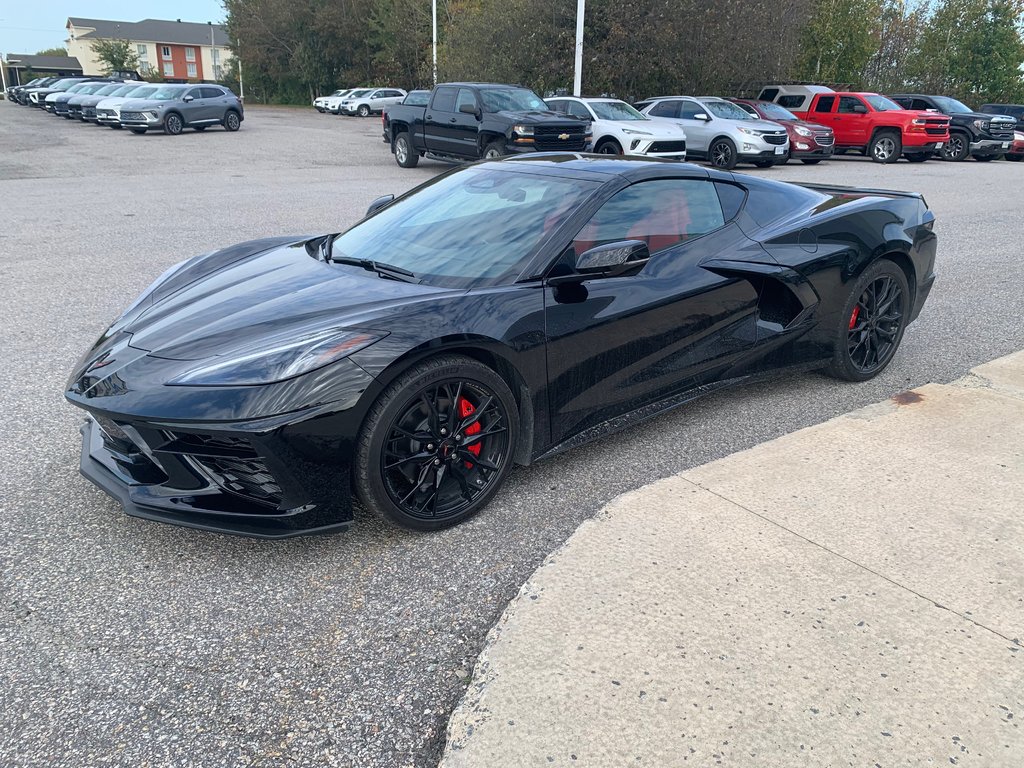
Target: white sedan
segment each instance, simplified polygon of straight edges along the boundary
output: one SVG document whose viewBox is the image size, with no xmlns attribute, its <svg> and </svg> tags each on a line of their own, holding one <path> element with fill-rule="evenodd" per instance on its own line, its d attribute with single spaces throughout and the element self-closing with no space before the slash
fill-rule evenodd
<svg viewBox="0 0 1024 768">
<path fill-rule="evenodd" d="M 686 135 L 682 126 L 666 121 L 649 118 L 621 100 L 609 98 L 552 97 L 544 100 L 553 111 L 592 121 L 594 151 L 603 154 L 622 155 L 640 155 L 673 159 L 682 161 L 686 159 Z"/>
</svg>

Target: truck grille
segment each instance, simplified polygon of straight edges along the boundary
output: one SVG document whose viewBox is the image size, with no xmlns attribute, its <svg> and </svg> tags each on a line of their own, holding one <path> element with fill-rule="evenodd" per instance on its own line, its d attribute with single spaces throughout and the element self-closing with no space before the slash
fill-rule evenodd
<svg viewBox="0 0 1024 768">
<path fill-rule="evenodd" d="M 1016 122 L 991 121 L 990 133 L 994 138 L 1006 141 L 1013 141 Z"/>
<path fill-rule="evenodd" d="M 535 126 L 534 131 L 534 145 L 538 150 L 547 151 L 553 150 L 580 151 L 584 150 L 586 146 L 586 128 L 582 125 L 577 125 L 560 127 L 554 126 Z"/>
<path fill-rule="evenodd" d="M 259 456 L 247 438 L 233 435 L 218 435 L 191 433 L 167 433 L 173 439 L 160 450 L 187 456 L 207 474 L 211 480 L 224 490 L 250 501 L 277 508 L 283 499 L 282 489 L 263 459 Z"/>
<path fill-rule="evenodd" d="M 143 113 L 139 112 L 123 112 L 121 118 L 123 120 L 128 120 L 143 121 L 144 117 Z"/>
<path fill-rule="evenodd" d="M 662 153 L 677 152 L 681 153 L 686 151 L 686 140 L 677 140 L 675 141 L 667 141 L 653 142 L 648 151 L 652 153 Z"/>
<path fill-rule="evenodd" d="M 783 133 L 781 134 L 764 134 L 763 137 L 768 144 L 777 145 L 782 145 L 786 143 L 787 139 L 787 134 Z"/>
</svg>

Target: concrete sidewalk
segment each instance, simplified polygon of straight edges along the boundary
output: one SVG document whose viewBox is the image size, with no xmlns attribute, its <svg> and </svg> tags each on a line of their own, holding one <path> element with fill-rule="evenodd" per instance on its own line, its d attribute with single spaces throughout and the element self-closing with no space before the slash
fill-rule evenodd
<svg viewBox="0 0 1024 768">
<path fill-rule="evenodd" d="M 533 575 L 492 632 L 465 699 L 452 716 L 443 766 L 772 766 L 1024 766 L 1024 352 L 983 365 L 953 385 L 930 385 L 689 471 L 619 498 L 584 526 Z"/>
</svg>

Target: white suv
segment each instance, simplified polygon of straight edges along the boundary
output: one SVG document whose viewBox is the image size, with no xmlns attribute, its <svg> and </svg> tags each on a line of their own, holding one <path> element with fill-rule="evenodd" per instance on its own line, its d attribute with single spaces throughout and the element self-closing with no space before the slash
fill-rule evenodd
<svg viewBox="0 0 1024 768">
<path fill-rule="evenodd" d="M 672 120 L 683 126 L 688 138 L 688 156 L 707 160 L 716 167 L 730 171 L 738 162 L 749 162 L 759 167 L 766 168 L 783 161 L 790 154 L 788 131 L 777 123 L 754 118 L 736 104 L 717 97 L 696 97 L 674 96 L 648 99 L 635 105 L 645 115 Z"/>
<path fill-rule="evenodd" d="M 618 99 L 600 98 L 552 97 L 546 100 L 547 105 L 554 111 L 590 121 L 592 126 L 594 151 L 601 154 L 622 155 L 643 155 L 684 161 L 686 157 L 686 132 L 682 127 L 671 122 L 652 119 L 643 115 L 630 105 Z"/>
<path fill-rule="evenodd" d="M 376 88 L 355 90 L 342 100 L 340 108 L 342 113 L 352 115 L 357 114 L 362 117 L 366 117 L 373 113 L 382 113 L 385 106 L 401 102 L 406 95 L 406 91 L 398 88 Z"/>
<path fill-rule="evenodd" d="M 345 97 L 352 93 L 353 89 L 338 90 L 327 96 L 322 96 L 317 98 L 313 101 L 313 105 L 319 113 L 331 112 L 335 114 L 339 113 L 341 103 Z"/>
</svg>

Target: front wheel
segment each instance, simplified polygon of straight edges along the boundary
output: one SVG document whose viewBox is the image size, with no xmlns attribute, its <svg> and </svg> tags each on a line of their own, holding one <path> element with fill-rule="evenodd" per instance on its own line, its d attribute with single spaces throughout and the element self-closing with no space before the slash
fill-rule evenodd
<svg viewBox="0 0 1024 768">
<path fill-rule="evenodd" d="M 712 144 L 709 150 L 709 159 L 712 166 L 724 170 L 732 170 L 736 165 L 738 161 L 735 148 L 732 142 L 727 139 L 720 139 Z"/>
<path fill-rule="evenodd" d="M 358 115 L 361 117 L 368 117 L 370 114 L 370 110 L 368 106 L 364 104 L 359 106 L 358 111 Z"/>
<path fill-rule="evenodd" d="M 482 509 L 500 488 L 512 465 L 519 426 L 517 404 L 507 384 L 494 370 L 465 356 L 447 355 L 423 361 L 398 377 L 371 406 L 358 439 L 353 473 L 356 493 L 365 506 L 402 526 L 416 530 L 436 530 L 456 525 Z"/>
<path fill-rule="evenodd" d="M 504 142 L 500 140 L 496 140 L 487 144 L 483 154 L 483 158 L 489 160 L 494 160 L 502 158 L 505 154 Z"/>
<path fill-rule="evenodd" d="M 875 163 L 889 164 L 897 162 L 902 153 L 902 143 L 900 135 L 894 131 L 880 131 L 873 138 L 868 148 L 868 154 Z"/>
<path fill-rule="evenodd" d="M 944 144 L 940 151 L 942 157 L 947 160 L 957 162 L 965 160 L 968 156 L 969 152 L 969 141 L 965 135 L 961 133 L 951 133 L 949 141 Z"/>
<path fill-rule="evenodd" d="M 888 365 L 900 344 L 910 312 L 910 294 L 906 276 L 899 266 L 889 260 L 881 260 L 870 266 L 854 283 L 839 316 L 832 360 L 826 372 L 834 377 L 851 381 L 864 381 L 874 377 Z"/>
<path fill-rule="evenodd" d="M 395 138 L 394 147 L 394 152 L 397 164 L 403 168 L 414 168 L 418 164 L 419 156 L 417 152 L 413 149 L 410 136 L 408 132 L 402 132 Z"/>
<path fill-rule="evenodd" d="M 182 118 L 176 114 L 166 115 L 164 127 L 165 133 L 169 135 L 181 135 L 184 125 Z"/>
<path fill-rule="evenodd" d="M 613 139 L 604 139 L 596 146 L 595 151 L 598 154 L 613 155 L 622 155 L 622 147 Z"/>
</svg>

